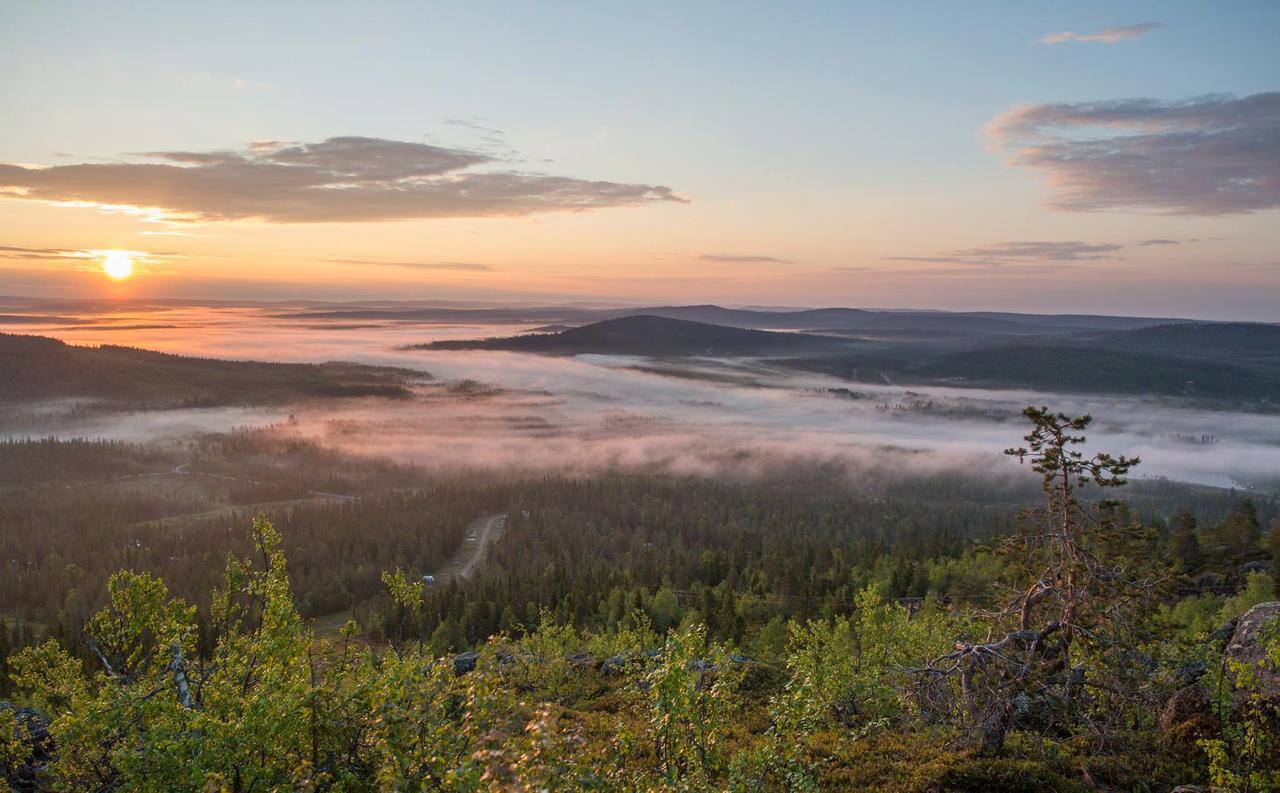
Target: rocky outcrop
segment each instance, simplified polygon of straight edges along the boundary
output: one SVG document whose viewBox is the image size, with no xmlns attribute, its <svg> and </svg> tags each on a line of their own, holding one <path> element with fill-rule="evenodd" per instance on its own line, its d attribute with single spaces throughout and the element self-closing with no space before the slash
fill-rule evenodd
<svg viewBox="0 0 1280 793">
<path fill-rule="evenodd" d="M 1256 605 L 1240 617 L 1224 653 L 1229 669 L 1235 666 L 1246 666 L 1251 670 L 1252 684 L 1246 689 L 1237 690 L 1234 694 L 1237 706 L 1241 706 L 1254 695 L 1273 707 L 1280 707 L 1280 667 L 1267 661 L 1265 642 L 1280 640 L 1280 602 L 1268 602 Z"/>
</svg>

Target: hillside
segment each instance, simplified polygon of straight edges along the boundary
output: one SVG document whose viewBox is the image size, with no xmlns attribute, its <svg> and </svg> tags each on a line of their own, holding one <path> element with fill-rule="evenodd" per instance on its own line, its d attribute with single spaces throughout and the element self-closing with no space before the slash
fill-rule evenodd
<svg viewBox="0 0 1280 793">
<path fill-rule="evenodd" d="M 882 331 L 920 330 L 977 332 L 991 334 L 1021 334 L 1044 333 L 1047 329 L 1004 319 L 946 312 L 887 312 L 845 308 L 810 309 L 793 311 L 765 311 L 730 309 L 712 305 L 700 306 L 644 308 L 644 313 L 656 316 L 711 323 L 742 328 L 785 330 L 812 330 L 816 329 Z"/>
<path fill-rule="evenodd" d="M 860 309 L 839 307 L 788 310 L 784 309 L 730 308 L 712 304 L 655 306 L 634 308 L 606 308 L 575 306 L 477 308 L 463 307 L 419 307 L 392 305 L 323 308 L 311 307 L 295 312 L 281 312 L 277 317 L 309 321 L 362 320 L 503 324 L 580 325 L 625 317 L 653 316 L 746 329 L 808 331 L 818 330 L 879 332 L 956 333 L 997 336 L 1060 335 L 1082 332 L 1113 332 L 1184 321 L 1175 319 L 1086 315 L 1043 315 L 1000 312 L 964 312 Z"/>
<path fill-rule="evenodd" d="M 456 350 L 475 349 L 560 354 L 612 354 L 662 356 L 731 356 L 785 354 L 826 351 L 848 348 L 848 343 L 837 339 L 806 334 L 784 333 L 745 329 L 649 315 L 636 315 L 607 320 L 550 334 L 533 334 L 493 339 L 441 341 L 419 346 L 419 348 Z"/>
<path fill-rule="evenodd" d="M 788 366 L 864 382 L 1022 388 L 1073 393 L 1142 394 L 1207 398 L 1234 402 L 1255 401 L 1280 402 L 1280 372 L 1273 368 L 1248 367 L 1216 360 L 1121 349 L 1102 344 L 1001 344 L 945 353 L 920 344 L 881 352 L 787 361 Z"/>
<path fill-rule="evenodd" d="M 1219 359 L 1240 359 L 1256 357 L 1280 358 L 1280 325 L 1257 323 L 1192 323 L 1161 325 L 1108 334 L 1100 340 L 1108 346 L 1123 349 Z"/>
<path fill-rule="evenodd" d="M 117 346 L 76 347 L 48 337 L 0 334 L 0 401 L 10 401 L 80 397 L 111 400 L 156 407 L 181 405 L 272 404 L 313 397 L 371 396 L 397 397 L 409 395 L 406 382 L 419 375 L 409 371 L 344 363 L 288 364 L 221 360 L 173 355 Z"/>
</svg>

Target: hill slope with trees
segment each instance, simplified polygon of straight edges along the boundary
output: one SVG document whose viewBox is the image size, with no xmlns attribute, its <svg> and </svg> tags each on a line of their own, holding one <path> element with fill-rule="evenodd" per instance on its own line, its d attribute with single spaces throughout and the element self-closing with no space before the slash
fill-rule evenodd
<svg viewBox="0 0 1280 793">
<path fill-rule="evenodd" d="M 404 397 L 410 394 L 406 384 L 425 375 L 406 370 L 345 363 L 293 364 L 223 360 L 174 355 L 111 345 L 96 347 L 75 346 L 47 337 L 0 334 L 0 401 L 88 398 L 120 401 L 149 406 L 203 406 L 233 404 L 276 404 L 304 398 L 363 396 Z"/>
</svg>

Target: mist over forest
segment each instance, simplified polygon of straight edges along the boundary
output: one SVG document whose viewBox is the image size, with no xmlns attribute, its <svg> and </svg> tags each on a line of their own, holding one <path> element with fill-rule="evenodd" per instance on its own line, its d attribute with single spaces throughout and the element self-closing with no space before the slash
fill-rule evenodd
<svg viewBox="0 0 1280 793">
<path fill-rule="evenodd" d="M 125 3 L 0 2 L 0 561 L 0 793 L 1280 793 L 1280 47 L 1280 2 L 878 3 L 580 3 Z"/>
</svg>

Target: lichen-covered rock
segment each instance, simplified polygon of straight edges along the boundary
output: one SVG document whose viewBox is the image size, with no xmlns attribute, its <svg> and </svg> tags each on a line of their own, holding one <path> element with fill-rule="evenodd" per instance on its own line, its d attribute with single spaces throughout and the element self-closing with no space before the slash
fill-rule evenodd
<svg viewBox="0 0 1280 793">
<path fill-rule="evenodd" d="M 1266 655 L 1266 643 L 1280 641 L 1280 601 L 1257 604 L 1240 617 L 1232 636 L 1225 649 L 1224 656 L 1229 668 L 1243 666 L 1251 670 L 1252 684 L 1245 690 L 1238 690 L 1234 693 L 1237 706 L 1244 704 L 1251 696 L 1257 696 L 1265 703 L 1280 707 L 1280 667 L 1268 661 Z"/>
</svg>

